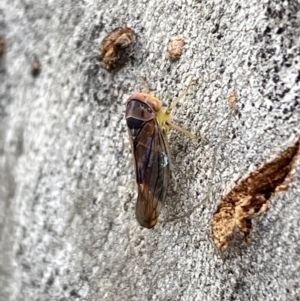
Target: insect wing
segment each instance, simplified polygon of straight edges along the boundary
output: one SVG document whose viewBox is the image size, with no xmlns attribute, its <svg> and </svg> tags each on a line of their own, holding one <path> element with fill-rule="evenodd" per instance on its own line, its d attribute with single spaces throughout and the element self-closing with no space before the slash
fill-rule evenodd
<svg viewBox="0 0 300 301">
<path fill-rule="evenodd" d="M 169 180 L 170 167 L 169 162 L 169 156 L 166 136 L 164 134 L 159 127 L 155 118 L 144 123 L 133 141 L 133 153 L 135 160 L 136 175 L 138 187 L 138 197 L 136 207 L 136 217 L 139 223 L 144 227 L 151 228 L 155 225 L 163 203 L 166 197 L 167 188 Z"/>
</svg>

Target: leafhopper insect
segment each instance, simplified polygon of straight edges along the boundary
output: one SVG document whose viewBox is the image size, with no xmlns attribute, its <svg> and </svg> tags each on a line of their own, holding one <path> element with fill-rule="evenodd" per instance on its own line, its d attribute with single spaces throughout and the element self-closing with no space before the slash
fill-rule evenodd
<svg viewBox="0 0 300 301">
<path fill-rule="evenodd" d="M 192 82 L 191 82 L 185 91 L 175 99 L 169 107 L 165 109 L 162 108 L 162 102 L 157 98 L 151 95 L 144 93 L 137 93 L 130 96 L 127 101 L 126 106 L 126 120 L 136 172 L 136 181 L 138 185 L 138 196 L 136 206 L 136 217 L 140 225 L 147 228 L 151 228 L 155 226 L 160 212 L 165 200 L 170 176 L 170 171 L 172 168 L 167 135 L 170 129 L 175 129 L 184 133 L 194 139 L 196 136 L 175 124 L 171 120 L 171 112 L 182 98 L 186 95 Z"/>
</svg>

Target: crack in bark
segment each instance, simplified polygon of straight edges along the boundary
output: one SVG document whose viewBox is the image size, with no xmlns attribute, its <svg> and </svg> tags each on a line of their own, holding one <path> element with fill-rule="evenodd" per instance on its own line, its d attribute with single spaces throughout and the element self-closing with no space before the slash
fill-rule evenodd
<svg viewBox="0 0 300 301">
<path fill-rule="evenodd" d="M 227 250 L 229 237 L 234 234 L 237 228 L 244 236 L 245 241 L 249 243 L 252 232 L 252 219 L 264 212 L 268 209 L 268 201 L 276 192 L 287 190 L 291 179 L 291 171 L 293 170 L 298 157 L 300 140 L 299 137 L 295 144 L 288 148 L 277 156 L 273 161 L 265 164 L 260 168 L 250 174 L 247 178 L 243 180 L 228 193 L 222 200 L 213 216 L 211 224 L 212 228 L 213 239 L 216 246 L 221 252 Z"/>
</svg>

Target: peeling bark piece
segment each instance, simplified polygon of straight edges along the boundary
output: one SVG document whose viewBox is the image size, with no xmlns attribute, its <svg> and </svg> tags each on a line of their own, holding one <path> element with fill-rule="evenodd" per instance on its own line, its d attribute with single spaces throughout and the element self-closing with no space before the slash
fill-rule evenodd
<svg viewBox="0 0 300 301">
<path fill-rule="evenodd" d="M 0 36 L 0 57 L 1 57 L 5 54 L 6 50 L 6 39 L 4 37 Z"/>
<path fill-rule="evenodd" d="M 101 61 L 104 61 L 105 67 L 109 70 L 118 69 L 122 67 L 126 62 L 130 53 L 132 46 L 135 42 L 135 33 L 131 28 L 127 27 L 121 27 L 114 30 L 104 38 L 102 42 L 100 47 L 101 55 Z"/>
<path fill-rule="evenodd" d="M 184 41 L 180 36 L 175 36 L 177 37 L 173 37 L 169 42 L 167 48 L 167 52 L 168 56 L 171 61 L 175 61 L 179 59 L 181 57 L 183 50 L 185 42 Z"/>
<path fill-rule="evenodd" d="M 243 180 L 228 193 L 221 201 L 214 215 L 211 223 L 214 243 L 220 251 L 225 251 L 228 246 L 228 240 L 237 228 L 244 235 L 245 242 L 249 243 L 252 232 L 252 218 L 256 217 L 267 210 L 268 206 L 268 201 L 273 194 L 279 191 L 286 190 L 290 181 L 290 175 L 298 156 L 299 144 L 299 138 L 294 145 L 288 148 L 272 161 L 264 165 L 259 169 L 251 173 L 247 178 Z"/>
</svg>

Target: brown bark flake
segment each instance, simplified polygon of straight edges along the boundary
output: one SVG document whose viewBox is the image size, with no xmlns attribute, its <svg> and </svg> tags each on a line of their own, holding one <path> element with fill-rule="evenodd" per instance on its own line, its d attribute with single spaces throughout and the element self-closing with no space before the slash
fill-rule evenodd
<svg viewBox="0 0 300 301">
<path fill-rule="evenodd" d="M 252 232 L 252 218 L 256 217 L 267 210 L 268 206 L 268 201 L 273 194 L 287 189 L 291 178 L 291 174 L 298 156 L 299 139 L 295 144 L 284 151 L 272 161 L 264 165 L 259 169 L 251 173 L 247 178 L 243 180 L 228 193 L 222 200 L 213 216 L 211 223 L 214 243 L 220 251 L 225 251 L 228 246 L 228 240 L 237 228 L 243 234 L 246 242 L 249 242 Z"/>
<path fill-rule="evenodd" d="M 102 42 L 100 47 L 101 55 L 101 60 L 105 65 L 108 70 L 117 69 L 121 68 L 126 62 L 130 53 L 131 47 L 135 41 L 135 33 L 131 28 L 127 27 L 121 27 L 114 30 L 104 38 Z"/>
</svg>

